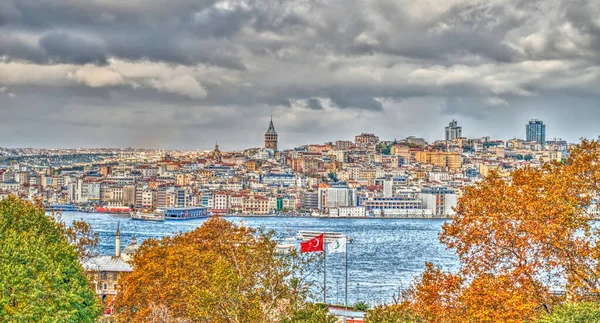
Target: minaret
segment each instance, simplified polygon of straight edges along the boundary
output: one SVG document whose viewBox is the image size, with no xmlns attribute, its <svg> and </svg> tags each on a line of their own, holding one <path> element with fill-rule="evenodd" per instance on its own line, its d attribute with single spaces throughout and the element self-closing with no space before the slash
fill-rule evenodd
<svg viewBox="0 0 600 323">
<path fill-rule="evenodd" d="M 120 249 L 120 223 L 119 223 L 116 231 L 115 240 L 115 257 L 120 257 L 121 250 Z"/>
<path fill-rule="evenodd" d="M 271 120 L 267 131 L 265 134 L 265 148 L 267 149 L 271 149 L 277 152 L 278 135 L 276 131 L 275 130 L 273 123 L 272 117 L 271 115 Z"/>
</svg>

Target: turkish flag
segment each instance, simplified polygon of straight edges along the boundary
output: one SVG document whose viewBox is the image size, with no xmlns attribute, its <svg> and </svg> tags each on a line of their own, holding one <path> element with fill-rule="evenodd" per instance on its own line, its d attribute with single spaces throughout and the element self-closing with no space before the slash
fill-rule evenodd
<svg viewBox="0 0 600 323">
<path fill-rule="evenodd" d="M 324 234 L 320 234 L 320 235 L 312 239 L 305 242 L 301 242 L 300 244 L 302 253 L 309 252 L 313 252 L 324 251 Z"/>
</svg>

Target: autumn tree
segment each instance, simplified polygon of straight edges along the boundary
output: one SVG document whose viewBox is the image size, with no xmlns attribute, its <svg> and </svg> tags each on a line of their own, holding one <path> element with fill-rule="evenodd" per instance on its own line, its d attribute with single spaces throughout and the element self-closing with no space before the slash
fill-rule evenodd
<svg viewBox="0 0 600 323">
<path fill-rule="evenodd" d="M 383 305 L 377 306 L 366 313 L 365 318 L 365 323 L 424 323 L 425 321 L 416 314 L 414 312 L 406 303 L 396 303 L 391 305 Z"/>
<path fill-rule="evenodd" d="M 36 207 L 33 203 L 11 196 L 0 202 L 0 322 L 94 322 L 100 313 L 99 301 L 85 276 L 76 251 L 64 234 L 60 226 L 45 214 L 45 209 Z"/>
<path fill-rule="evenodd" d="M 527 167 L 515 170 L 508 179 L 493 173 L 475 186 L 466 188 L 458 203 L 455 218 L 443 226 L 439 241 L 455 252 L 460 262 L 458 273 L 445 273 L 429 264 L 423 274 L 405 294 L 404 302 L 428 322 L 467 322 L 517 322 L 530 321 L 551 311 L 558 300 L 550 291 L 556 289 L 565 290 L 568 300 L 577 301 L 592 299 L 597 301 L 600 294 L 600 265 L 599 230 L 592 225 L 593 215 L 588 211 L 593 199 L 600 197 L 600 143 L 585 140 L 569 151 L 569 156 L 562 162 L 550 162 L 538 168 Z"/>
<path fill-rule="evenodd" d="M 309 287 L 299 274 L 306 262 L 294 253 L 283 255 L 276 252 L 276 243 L 271 234 L 232 223 L 224 219 L 215 217 L 208 220 L 200 227 L 193 231 L 159 239 L 145 240 L 132 260 L 133 272 L 120 281 L 120 292 L 114 307 L 121 322 L 148 322 L 159 311 L 171 321 L 194 322 L 278 322 L 284 319 L 294 323 L 293 314 L 303 315 L 302 310 L 307 308 L 306 298 Z"/>
</svg>

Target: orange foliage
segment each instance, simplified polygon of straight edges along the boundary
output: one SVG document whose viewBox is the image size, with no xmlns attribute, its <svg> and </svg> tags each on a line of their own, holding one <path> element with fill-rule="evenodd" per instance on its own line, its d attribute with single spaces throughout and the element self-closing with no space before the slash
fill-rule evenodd
<svg viewBox="0 0 600 323">
<path fill-rule="evenodd" d="M 249 228 L 236 225 L 222 218 L 211 218 L 196 230 L 158 240 L 152 239 L 144 241 L 132 260 L 134 271 L 120 282 L 120 292 L 115 305 L 115 310 L 121 322 L 147 322 L 154 321 L 156 317 L 169 317 L 169 321 L 210 322 L 274 322 L 291 311 L 290 307 L 295 304 L 298 293 L 289 282 L 294 269 L 289 257 L 275 254 L 275 243 L 268 234 L 260 234 Z"/>
<path fill-rule="evenodd" d="M 570 156 L 562 163 L 549 163 L 538 169 L 528 167 L 514 171 L 508 181 L 493 173 L 476 186 L 467 188 L 459 201 L 454 219 L 443 226 L 440 241 L 455 251 L 461 264 L 459 272 L 455 274 L 444 273 L 428 264 L 427 269 L 422 276 L 405 295 L 406 302 L 410 303 L 413 310 L 428 322 L 521 322 L 534 319 L 542 309 L 548 311 L 554 306 L 550 288 L 564 289 L 571 300 L 598 298 L 600 290 L 600 250 L 597 246 L 600 231 L 592 226 L 592 217 L 588 209 L 593 198 L 600 196 L 600 144 L 596 141 L 585 141 L 570 151 Z"/>
</svg>

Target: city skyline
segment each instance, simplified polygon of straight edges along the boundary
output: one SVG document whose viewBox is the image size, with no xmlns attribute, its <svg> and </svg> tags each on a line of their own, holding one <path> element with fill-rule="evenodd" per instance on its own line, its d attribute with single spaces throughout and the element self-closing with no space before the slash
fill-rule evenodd
<svg viewBox="0 0 600 323">
<path fill-rule="evenodd" d="M 123 146 L 69 146 L 65 147 L 51 146 L 43 146 L 39 147 L 31 146 L 0 146 L 0 148 L 11 148 L 56 149 L 76 149 L 80 148 L 85 149 L 125 149 L 129 148 L 134 149 L 151 149 L 179 151 L 213 151 L 216 143 L 218 147 L 219 140 L 212 141 L 212 146 L 208 147 L 177 148 L 161 147 Z M 271 130 L 275 133 L 275 147 L 277 147 L 279 140 L 275 131 L 273 118 L 271 115 L 267 131 L 259 140 L 264 140 L 253 145 L 229 149 L 224 151 L 239 151 L 252 148 L 269 148 L 267 145 L 267 136 Z M 356 133 L 352 135 L 344 138 L 326 139 L 319 142 L 305 142 L 297 145 L 283 147 L 282 150 L 292 149 L 301 146 L 327 143 L 328 142 L 334 142 L 338 140 L 354 141 Z M 462 136 L 463 138 L 472 139 L 477 139 L 486 137 L 490 137 L 490 140 L 500 140 L 507 141 L 513 139 L 519 139 L 527 142 L 527 129 L 521 137 L 517 135 L 506 138 L 496 138 L 483 134 L 479 136 Z M 427 142 L 432 143 L 436 141 L 446 141 L 445 134 L 448 130 L 448 123 L 444 128 L 444 132 L 441 137 L 432 139 L 424 138 Z M 381 138 L 382 141 L 386 141 L 403 140 L 409 137 L 420 137 L 409 134 L 408 135 L 391 138 Z M 580 140 L 571 141 L 559 136 L 546 136 L 547 140 L 564 140 L 568 142 L 575 143 Z M 458 120 L 452 119 L 449 124 L 457 126 Z M 544 121 L 537 119 L 529 119 L 528 122 L 537 121 Z M 457 127 L 462 130 L 462 123 Z M 369 131 L 364 131 L 360 133 L 369 133 Z M 287 133 L 284 129 L 283 133 Z M 378 133 L 373 133 L 377 135 Z"/>
<path fill-rule="evenodd" d="M 75 4 L 66 0 L 31 2 L 9 0 L 0 7 L 0 106 L 4 116 L 0 122 L 3 147 L 149 147 L 167 149 L 210 149 L 216 140 L 229 149 L 259 146 L 269 114 L 277 121 L 282 149 L 333 138 L 346 139 L 360 132 L 375 132 L 384 139 L 412 135 L 432 141 L 443 135 L 440 130 L 452 119 L 460 120 L 466 137 L 484 136 L 502 139 L 522 136 L 523 124 L 533 118 L 542 118 L 549 127 L 548 137 L 559 137 L 575 143 L 580 137 L 595 138 L 599 135 L 595 122 L 600 116 L 597 104 L 600 98 L 600 35 L 596 18 L 600 13 L 600 3 L 591 0 L 575 1 L 557 0 L 531 3 L 515 0 L 496 2 L 467 0 L 439 1 L 369 1 L 272 2 L 265 0 L 248 3 L 241 1 L 148 1 L 142 8 L 130 2 L 96 1 Z"/>
</svg>

